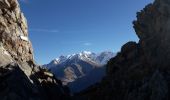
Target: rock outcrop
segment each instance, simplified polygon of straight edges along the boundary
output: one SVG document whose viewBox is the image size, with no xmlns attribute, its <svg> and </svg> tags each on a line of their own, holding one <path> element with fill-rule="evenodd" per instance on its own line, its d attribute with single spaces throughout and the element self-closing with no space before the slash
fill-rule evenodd
<svg viewBox="0 0 170 100">
<path fill-rule="evenodd" d="M 140 39 L 140 44 L 144 51 L 147 56 L 147 59 L 151 62 L 149 63 L 153 64 L 152 66 L 158 67 L 162 66 L 166 67 L 169 66 L 169 63 L 166 63 L 170 61 L 170 43 L 169 45 L 170 39 L 170 26 L 169 28 L 170 22 L 170 1 L 168 0 L 156 0 L 154 3 L 147 6 L 141 12 L 137 14 L 137 21 L 134 21 L 134 26 L 136 33 Z"/>
<path fill-rule="evenodd" d="M 129 42 L 123 46 L 120 53 L 114 58 L 109 61 L 107 65 L 107 75 L 102 82 L 89 88 L 89 89 L 78 94 L 76 98 L 83 98 L 89 100 L 169 100 L 170 96 L 170 58 L 170 4 L 170 0 L 154 0 L 156 1 L 152 4 L 147 5 L 144 9 L 137 13 L 137 21 L 134 21 L 134 26 L 136 33 L 140 39 L 139 43 Z"/>
<path fill-rule="evenodd" d="M 31 43 L 29 40 L 28 35 L 28 29 L 27 22 L 23 14 L 20 10 L 19 5 L 17 1 L 18 0 L 0 0 L 0 41 L 1 47 L 2 47 L 10 54 L 14 61 L 21 62 L 33 61 L 33 51 Z M 4 61 L 0 61 L 1 64 Z"/>
<path fill-rule="evenodd" d="M 0 96 L 1 100 L 57 100 L 55 99 L 64 100 L 69 100 L 69 90 L 68 88 L 63 86 L 60 80 L 56 79 L 53 75 L 46 70 L 41 68 L 39 68 L 39 71 L 37 71 L 29 77 L 21 70 L 21 66 L 15 63 L 11 63 L 3 67 L 2 65 L 0 68 Z"/>
<path fill-rule="evenodd" d="M 43 69 L 35 64 L 35 62 L 33 56 L 33 52 L 32 45 L 28 37 L 28 29 L 27 22 L 23 14 L 20 10 L 20 8 L 17 0 L 0 0 L 0 99 L 3 100 L 57 100 L 55 99 L 64 100 L 69 100 L 69 89 L 66 87 L 62 85 L 61 81 L 57 79 L 49 72 L 45 69 Z"/>
</svg>

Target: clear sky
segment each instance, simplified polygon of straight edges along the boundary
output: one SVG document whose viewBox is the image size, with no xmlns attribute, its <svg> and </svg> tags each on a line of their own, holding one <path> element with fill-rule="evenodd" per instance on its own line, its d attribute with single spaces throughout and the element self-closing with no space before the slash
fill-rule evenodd
<svg viewBox="0 0 170 100">
<path fill-rule="evenodd" d="M 152 2 L 154 0 L 21 0 L 20 5 L 21 3 L 21 8 L 25 15 L 27 19 L 29 27 L 29 36 L 32 42 L 34 49 L 35 59 L 39 64 L 43 64 L 48 63 L 53 59 L 62 55 L 66 55 L 76 53 L 83 51 L 101 52 L 102 51 L 111 51 L 115 52 L 119 51 L 122 45 L 129 41 L 139 41 L 133 29 L 132 21 L 136 19 L 136 12 L 141 10 L 145 5 Z"/>
</svg>

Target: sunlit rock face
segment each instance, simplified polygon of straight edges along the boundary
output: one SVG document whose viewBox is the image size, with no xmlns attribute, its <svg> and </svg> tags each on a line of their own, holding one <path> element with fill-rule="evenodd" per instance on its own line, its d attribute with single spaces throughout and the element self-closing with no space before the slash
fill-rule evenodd
<svg viewBox="0 0 170 100">
<path fill-rule="evenodd" d="M 33 55 L 33 51 L 31 43 L 28 37 L 28 31 L 27 22 L 23 14 L 20 10 L 19 5 L 17 0 L 0 0 L 0 100 L 57 100 L 55 99 L 64 100 L 69 100 L 70 95 L 69 94 L 69 89 L 65 86 L 62 85 L 61 81 L 55 78 L 53 74 L 52 74 L 47 70 L 42 68 L 34 63 Z"/>
<path fill-rule="evenodd" d="M 33 61 L 33 51 L 31 43 L 29 40 L 28 35 L 28 29 L 27 22 L 23 14 L 20 10 L 19 5 L 17 0 L 0 0 L 0 46 L 3 47 L 6 52 L 11 56 L 13 61 L 22 62 L 29 62 Z M 3 60 L 0 60 L 0 63 L 3 63 Z"/>
<path fill-rule="evenodd" d="M 155 2 L 146 6 L 144 9 L 137 13 L 137 19 L 134 23 L 134 28 L 136 33 L 140 40 L 139 43 L 131 42 L 126 43 L 122 48 L 120 53 L 115 57 L 110 60 L 107 65 L 107 74 L 101 83 L 93 86 L 86 90 L 78 94 L 75 98 L 79 98 L 79 96 L 88 100 L 169 100 L 170 96 L 170 66 L 170 27 L 170 0 L 155 0 Z"/>
</svg>

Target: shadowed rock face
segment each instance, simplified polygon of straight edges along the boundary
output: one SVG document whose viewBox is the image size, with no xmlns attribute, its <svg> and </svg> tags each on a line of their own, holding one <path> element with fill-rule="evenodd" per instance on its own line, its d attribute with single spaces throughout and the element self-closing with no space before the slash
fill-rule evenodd
<svg viewBox="0 0 170 100">
<path fill-rule="evenodd" d="M 18 65 L 14 64 L 10 64 L 6 66 L 1 66 L 0 69 L 0 96 L 1 100 L 26 100 L 30 99 L 34 97 L 34 98 L 38 98 L 33 96 L 37 93 L 34 93 L 34 90 L 36 90 L 29 80 L 27 76 L 24 73 L 19 67 Z"/>
<path fill-rule="evenodd" d="M 63 86 L 60 80 L 57 80 L 57 79 L 53 77 L 53 75 L 44 69 L 40 69 L 32 74 L 31 77 L 29 77 L 21 70 L 19 65 L 15 63 L 11 63 L 6 66 L 0 66 L 0 96 L 1 100 L 57 100 L 55 99 L 64 100 L 69 100 L 69 90 L 68 88 Z M 30 80 L 31 78 L 31 82 Z"/>
<path fill-rule="evenodd" d="M 95 85 L 86 90 L 78 94 L 75 98 L 83 98 L 89 100 L 169 100 L 170 96 L 170 68 L 170 30 L 170 0 L 154 0 L 156 1 L 152 4 L 147 5 L 144 9 L 137 13 L 137 19 L 134 23 L 134 27 L 137 34 L 140 40 L 139 43 L 129 42 L 123 46 L 120 53 L 115 57 L 110 60 L 107 65 L 107 75 L 100 84 Z"/>
<path fill-rule="evenodd" d="M 169 66 L 169 63 L 166 63 L 170 61 L 170 22 L 170 1 L 168 0 L 156 0 L 154 3 L 147 6 L 140 12 L 137 15 L 137 21 L 134 21 L 134 26 L 136 33 L 140 39 L 140 44 L 144 51 L 147 58 L 153 66 L 157 67 L 162 66 L 166 67 Z"/>
</svg>

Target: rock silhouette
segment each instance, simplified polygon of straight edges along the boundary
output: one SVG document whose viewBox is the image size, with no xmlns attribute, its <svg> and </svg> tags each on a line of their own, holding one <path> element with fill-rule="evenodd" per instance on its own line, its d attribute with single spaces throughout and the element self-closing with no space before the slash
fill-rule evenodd
<svg viewBox="0 0 170 100">
<path fill-rule="evenodd" d="M 137 13 L 137 20 L 133 22 L 136 33 L 140 40 L 139 43 L 129 42 L 123 46 L 121 50 L 118 55 L 110 60 L 107 65 L 107 75 L 102 82 L 87 89 L 78 94 L 77 98 L 80 96 L 85 99 L 90 100 L 169 100 L 170 80 L 169 75 L 170 77 L 170 62 L 169 64 L 170 58 L 170 20 L 170 0 L 154 0 L 156 1 L 152 4 L 147 5 L 144 9 Z"/>
</svg>

